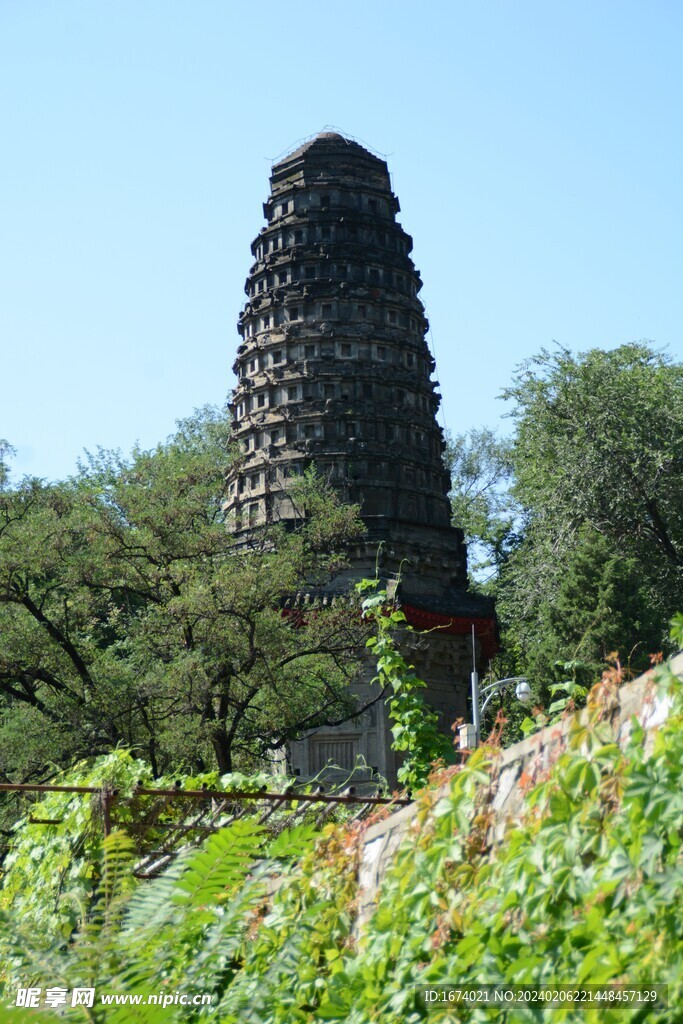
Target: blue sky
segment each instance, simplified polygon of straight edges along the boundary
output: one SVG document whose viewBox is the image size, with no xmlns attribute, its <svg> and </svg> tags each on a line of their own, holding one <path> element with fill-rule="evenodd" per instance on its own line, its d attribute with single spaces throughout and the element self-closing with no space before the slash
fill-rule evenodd
<svg viewBox="0 0 683 1024">
<path fill-rule="evenodd" d="M 259 232 L 271 163 L 303 138 L 332 125 L 387 157 L 422 278 L 447 426 L 455 433 L 486 424 L 508 429 L 499 395 L 515 365 L 555 340 L 576 351 L 646 338 L 683 359 L 682 75 L 683 7 L 677 2 L 535 2 L 356 0 L 336 5 L 307 2 L 240 4 L 219 0 L 99 0 L 0 0 L 0 352 L 0 434 L 18 447 L 15 471 L 56 479 L 72 473 L 83 448 L 153 446 L 198 405 L 223 402 L 229 389 L 251 239 Z"/>
</svg>

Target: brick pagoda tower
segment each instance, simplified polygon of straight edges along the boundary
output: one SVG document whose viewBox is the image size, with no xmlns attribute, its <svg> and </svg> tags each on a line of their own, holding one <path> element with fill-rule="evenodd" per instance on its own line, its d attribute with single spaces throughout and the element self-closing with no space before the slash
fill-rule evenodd
<svg viewBox="0 0 683 1024">
<path fill-rule="evenodd" d="M 466 550 L 461 531 L 450 525 L 449 476 L 442 461 L 443 435 L 435 417 L 441 399 L 431 378 L 435 365 L 424 337 L 428 327 L 420 298 L 421 279 L 411 259 L 412 240 L 395 218 L 400 209 L 385 162 L 342 135 L 325 131 L 273 166 L 270 197 L 263 206 L 267 224 L 252 244 L 253 262 L 245 287 L 248 299 L 239 319 L 240 344 L 234 369 L 239 381 L 233 395 L 234 436 L 242 443 L 245 458 L 230 474 L 228 509 L 239 537 L 271 520 L 291 519 L 295 514 L 287 495 L 288 482 L 311 464 L 338 489 L 343 499 L 358 504 L 368 533 L 350 554 L 353 569 L 330 590 L 348 591 L 351 581 L 373 574 L 381 543 L 381 573 L 390 580 L 405 559 L 399 597 L 408 619 L 417 629 L 439 627 L 410 654 L 429 687 L 425 698 L 439 711 L 446 729 L 457 716 L 465 716 L 471 661 L 471 629 L 474 624 L 478 650 L 485 661 L 495 648 L 495 622 L 491 603 L 467 592 Z M 359 754 L 392 781 L 396 771 L 384 714 L 373 709 L 359 722 L 321 731 L 292 747 L 292 767 L 302 775 L 316 774 L 329 760 L 350 768 Z"/>
</svg>

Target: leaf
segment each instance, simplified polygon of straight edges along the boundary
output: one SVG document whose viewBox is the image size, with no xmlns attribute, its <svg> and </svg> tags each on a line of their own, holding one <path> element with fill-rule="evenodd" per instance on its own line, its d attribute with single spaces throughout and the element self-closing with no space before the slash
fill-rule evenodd
<svg viewBox="0 0 683 1024">
<path fill-rule="evenodd" d="M 320 834 L 315 822 L 311 822 L 283 830 L 278 836 L 267 845 L 266 854 L 269 859 L 274 860 L 294 858 L 298 859 L 308 852 Z"/>
<path fill-rule="evenodd" d="M 252 818 L 242 818 L 237 820 L 209 837 L 205 849 L 196 852 L 187 862 L 176 883 L 174 897 L 176 901 L 186 902 L 192 906 L 199 907 L 209 902 L 218 895 L 224 895 L 243 881 L 263 844 L 264 828 L 256 824 Z"/>
<path fill-rule="evenodd" d="M 319 1019 L 326 1020 L 344 1020 L 348 1018 L 350 1008 L 348 1003 L 344 1003 L 340 1001 L 334 1001 L 330 1000 L 320 1004 L 316 1011 L 316 1015 Z"/>
</svg>

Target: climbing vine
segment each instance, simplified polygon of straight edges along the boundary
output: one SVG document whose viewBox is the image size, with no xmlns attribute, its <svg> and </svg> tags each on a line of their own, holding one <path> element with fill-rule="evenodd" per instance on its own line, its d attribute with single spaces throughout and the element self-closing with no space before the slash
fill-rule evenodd
<svg viewBox="0 0 683 1024">
<path fill-rule="evenodd" d="M 0 871 L 0 909 L 11 910 L 16 918 L 49 941 L 59 937 L 67 938 L 86 922 L 102 887 L 103 813 L 99 794 L 52 792 L 36 802 L 27 802 L 24 815 L 15 825 L 12 845 Z M 124 749 L 117 749 L 89 764 L 83 762 L 52 780 L 55 784 L 103 788 L 116 795 L 114 815 L 118 827 L 136 838 L 138 858 L 161 845 L 168 850 L 188 840 L 181 826 L 188 807 L 185 803 L 135 795 L 137 786 L 171 790 L 178 780 L 173 777 L 153 778 L 150 766 Z M 270 777 L 263 772 L 249 777 L 237 772 L 220 777 L 217 771 L 182 777 L 182 787 L 188 790 L 246 790 L 255 792 L 267 786 L 271 791 L 285 788 L 289 781 L 286 777 Z M 181 825 L 174 840 L 173 824 Z"/>
<path fill-rule="evenodd" d="M 435 765 L 452 763 L 454 759 L 453 744 L 437 729 L 438 717 L 424 701 L 420 692 L 427 686 L 416 674 L 413 667 L 407 663 L 395 640 L 396 630 L 406 627 L 406 617 L 399 608 L 388 607 L 387 595 L 374 580 L 365 580 L 356 585 L 359 593 L 371 593 L 361 601 L 364 616 L 373 620 L 376 633 L 367 640 L 367 646 L 371 649 L 377 665 L 377 683 L 388 690 L 387 703 L 393 739 L 392 748 L 404 756 L 397 773 L 399 782 L 412 792 L 425 785 Z"/>
<path fill-rule="evenodd" d="M 499 752 L 480 747 L 463 766 L 447 768 L 419 793 L 413 827 L 394 856 L 375 901 L 360 923 L 357 872 L 364 826 L 339 824 L 266 842 L 260 831 L 239 820 L 178 861 L 160 878 L 126 893 L 121 868 L 128 854 L 124 839 L 110 838 L 103 854 L 109 894 L 92 926 L 86 924 L 75 938 L 45 950 L 26 929 L 14 947 L 5 1000 L 12 1001 L 10 982 L 97 984 L 98 991 L 149 992 L 177 988 L 212 994 L 212 1007 L 94 1007 L 90 1021 L 154 1024 L 216 1020 L 224 1024 L 314 1024 L 335 1019 L 353 1024 L 491 1021 L 490 1010 L 473 1005 L 460 1007 L 456 1018 L 448 1004 L 427 1008 L 418 997 L 419 988 L 447 985 L 624 983 L 628 985 L 668 984 L 668 1007 L 632 1009 L 628 1021 L 673 1024 L 680 1019 L 683 987 L 683 687 L 669 667 L 655 671 L 651 693 L 670 704 L 666 720 L 648 737 L 634 717 L 624 746 L 615 744 L 609 717 L 616 700 L 617 676 L 609 672 L 588 695 L 585 716 L 572 720 L 565 751 L 535 784 L 523 776 L 524 805 L 502 842 L 490 845 Z M 578 1021 L 577 1011 L 534 1007 L 498 1012 L 497 1022 Z M 624 1022 L 623 1009 L 581 1010 L 584 1024 Z M 16 1009 L 9 1020 L 55 1019 L 51 1011 Z M 0 921 L 0 933 L 9 941 L 12 909 Z M 65 1011 L 64 1020 L 83 1020 L 79 1009 Z"/>
</svg>

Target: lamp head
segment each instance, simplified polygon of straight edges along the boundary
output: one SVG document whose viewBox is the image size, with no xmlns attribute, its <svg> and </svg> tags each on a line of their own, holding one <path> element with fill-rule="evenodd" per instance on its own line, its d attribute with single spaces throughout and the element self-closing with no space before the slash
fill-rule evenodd
<svg viewBox="0 0 683 1024">
<path fill-rule="evenodd" d="M 528 702 L 531 698 L 531 687 L 526 679 L 521 679 L 517 685 L 515 691 L 517 699 L 521 702 L 524 703 Z"/>
</svg>

